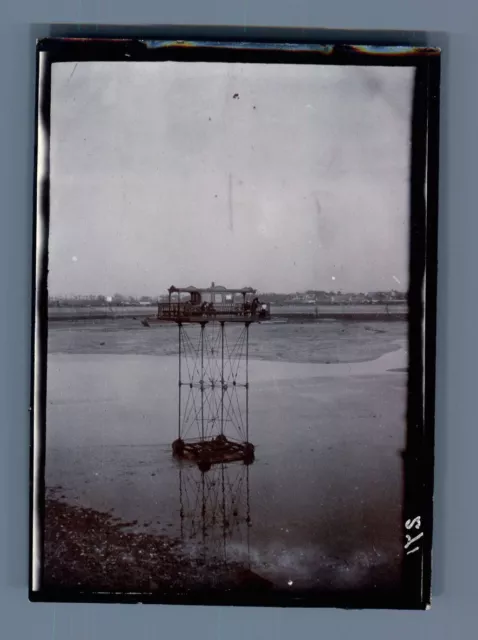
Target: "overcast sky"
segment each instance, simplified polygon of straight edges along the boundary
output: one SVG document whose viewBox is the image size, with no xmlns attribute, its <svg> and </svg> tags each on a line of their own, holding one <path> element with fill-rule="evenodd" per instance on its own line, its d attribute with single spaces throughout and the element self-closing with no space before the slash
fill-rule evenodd
<svg viewBox="0 0 478 640">
<path fill-rule="evenodd" d="M 231 287 L 253 286 L 261 290 L 286 292 L 308 289 L 367 291 L 377 289 L 406 289 L 408 282 L 409 154 L 413 68 L 400 68 L 154 62 L 146 63 L 120 62 L 112 63 L 58 63 L 53 65 L 52 90 L 50 265 L 49 294 L 159 295 L 169 286 L 208 286 L 211 281 Z"/>
</svg>

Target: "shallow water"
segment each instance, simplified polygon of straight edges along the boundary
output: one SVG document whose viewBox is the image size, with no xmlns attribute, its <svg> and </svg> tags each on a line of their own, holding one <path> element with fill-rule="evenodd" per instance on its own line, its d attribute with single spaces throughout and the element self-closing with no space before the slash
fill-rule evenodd
<svg viewBox="0 0 478 640">
<path fill-rule="evenodd" d="M 332 588 L 389 587 L 399 583 L 401 568 L 401 534 L 402 476 L 400 452 L 405 443 L 406 373 L 392 370 L 407 368 L 404 336 L 400 339 L 396 330 L 391 328 L 386 350 L 384 337 L 378 333 L 384 354 L 368 361 L 335 363 L 270 361 L 252 357 L 249 369 L 249 435 L 256 448 L 256 459 L 250 467 L 240 464 L 220 465 L 203 475 L 193 466 L 173 461 L 170 443 L 177 437 L 178 421 L 177 381 L 178 365 L 176 356 L 99 353 L 85 347 L 86 335 L 69 335 L 71 353 L 50 353 L 48 373 L 47 486 L 59 486 L 64 499 L 97 509 L 110 511 L 128 521 L 137 521 L 132 528 L 144 529 L 182 538 L 192 556 L 199 554 L 224 561 L 238 559 L 279 586 Z M 289 354 L 295 353 L 289 327 L 287 337 Z M 245 422 L 243 396 L 238 407 Z"/>
</svg>

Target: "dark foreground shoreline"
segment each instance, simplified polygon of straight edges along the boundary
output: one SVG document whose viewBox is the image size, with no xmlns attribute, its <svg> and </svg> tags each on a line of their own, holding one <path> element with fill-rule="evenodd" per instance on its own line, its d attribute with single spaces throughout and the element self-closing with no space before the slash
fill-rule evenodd
<svg viewBox="0 0 478 640">
<path fill-rule="evenodd" d="M 44 582 L 46 587 L 73 587 L 97 591 L 117 591 L 126 588 L 135 591 L 152 591 L 159 586 L 155 582 L 155 576 L 159 574 L 165 586 L 170 586 L 180 569 L 180 561 L 176 552 L 178 543 L 165 537 L 126 532 L 124 528 L 135 523 L 121 522 L 109 514 L 96 511 L 78 506 L 69 505 L 57 499 L 48 498 L 45 503 L 44 572 Z"/>
<path fill-rule="evenodd" d="M 293 592 L 275 587 L 271 582 L 244 566 L 229 564 L 226 571 L 222 566 L 201 565 L 200 561 L 192 561 L 183 554 L 180 542 L 160 535 L 124 531 L 136 523 L 122 521 L 109 514 L 78 506 L 68 504 L 55 498 L 46 498 L 45 503 L 44 549 L 41 593 L 30 598 L 34 601 L 69 602 L 130 602 L 210 605 L 369 608 L 406 608 L 410 606 L 400 586 L 389 589 L 367 588 L 348 590 L 322 589 Z"/>
<path fill-rule="evenodd" d="M 238 589 L 269 590 L 271 583 L 238 564 L 228 563 L 227 567 L 209 561 L 206 566 L 201 560 L 186 556 L 179 540 L 160 535 L 126 530 L 135 526 L 137 522 L 124 522 L 108 513 L 102 513 L 88 508 L 68 504 L 51 496 L 45 500 L 44 557 L 43 583 L 46 589 L 72 588 L 92 592 L 122 592 L 184 594 L 192 590 Z"/>
</svg>

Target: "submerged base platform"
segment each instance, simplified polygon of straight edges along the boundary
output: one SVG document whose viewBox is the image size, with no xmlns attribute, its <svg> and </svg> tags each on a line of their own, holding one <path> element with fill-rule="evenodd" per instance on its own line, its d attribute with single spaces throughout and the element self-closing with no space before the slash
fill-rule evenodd
<svg viewBox="0 0 478 640">
<path fill-rule="evenodd" d="M 223 435 L 219 435 L 213 438 L 195 441 L 185 441 L 179 438 L 172 443 L 173 455 L 179 459 L 188 460 L 197 463 L 200 470 L 204 472 L 208 471 L 212 465 L 216 464 L 240 461 L 247 465 L 251 464 L 254 460 L 254 445 L 248 442 L 239 442 L 231 440 Z"/>
</svg>

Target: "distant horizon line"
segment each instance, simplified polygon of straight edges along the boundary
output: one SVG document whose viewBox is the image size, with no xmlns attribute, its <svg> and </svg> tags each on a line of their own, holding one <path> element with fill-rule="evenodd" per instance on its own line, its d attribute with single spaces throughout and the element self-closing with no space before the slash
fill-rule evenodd
<svg viewBox="0 0 478 640">
<path fill-rule="evenodd" d="M 309 289 L 298 291 L 290 291 L 262 290 L 258 288 L 257 293 L 268 295 L 302 295 L 322 293 L 328 294 L 351 295 L 368 295 L 376 293 L 397 293 L 406 294 L 409 289 L 398 289 L 394 288 L 386 289 L 379 289 L 355 291 L 339 289 Z M 57 293 L 48 295 L 49 298 L 61 298 L 65 299 L 74 298 L 97 298 L 102 297 L 106 298 L 110 297 L 113 298 L 118 297 L 126 299 L 132 298 L 136 299 L 145 298 L 156 298 L 168 295 L 167 291 L 159 294 L 125 294 L 117 292 L 113 294 L 95 293 Z"/>
</svg>

